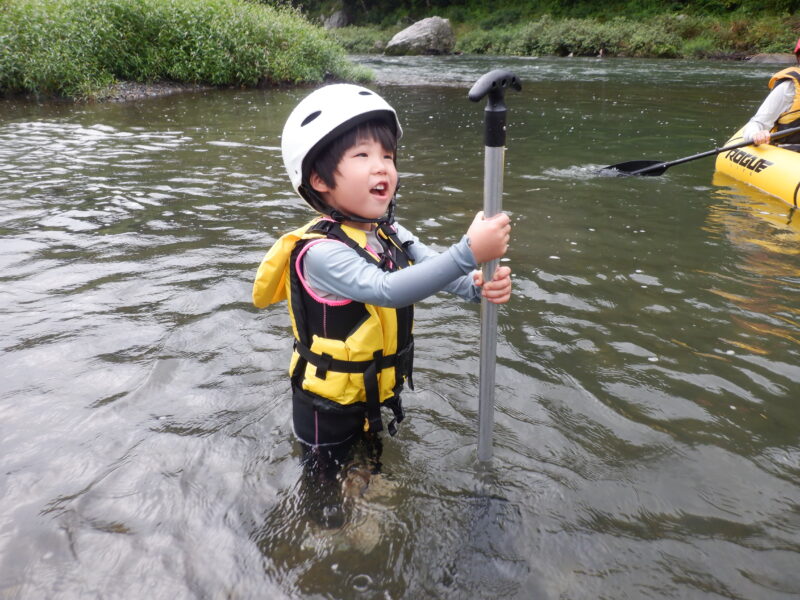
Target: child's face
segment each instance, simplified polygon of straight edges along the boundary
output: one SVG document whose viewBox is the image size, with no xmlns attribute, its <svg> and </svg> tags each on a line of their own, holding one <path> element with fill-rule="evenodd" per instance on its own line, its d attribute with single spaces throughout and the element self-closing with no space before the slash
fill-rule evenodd
<svg viewBox="0 0 800 600">
<path fill-rule="evenodd" d="M 345 151 L 334 172 L 335 188 L 329 188 L 315 172 L 311 174 L 310 183 L 322 196 L 324 201 L 333 208 L 337 209 L 346 214 L 350 214 L 369 219 L 378 219 L 384 215 L 395 192 L 398 180 L 393 153 L 384 149 L 378 141 L 369 138 L 359 140 L 355 145 Z"/>
</svg>

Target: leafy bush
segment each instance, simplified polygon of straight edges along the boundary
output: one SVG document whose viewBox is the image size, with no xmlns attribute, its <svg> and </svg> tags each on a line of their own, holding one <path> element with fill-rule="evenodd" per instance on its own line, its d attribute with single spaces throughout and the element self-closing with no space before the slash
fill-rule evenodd
<svg viewBox="0 0 800 600">
<path fill-rule="evenodd" d="M 538 19 L 518 25 L 486 31 L 478 27 L 462 33 L 457 40 L 457 51 L 467 53 L 521 55 L 593 56 L 602 51 L 609 56 L 652 57 L 701 57 L 768 52 L 788 52 L 797 38 L 800 27 L 791 17 L 751 19 L 701 17 L 682 15 L 663 15 L 640 21 L 619 17 L 608 20 L 588 19 L 556 19 L 546 15 Z"/>
<path fill-rule="evenodd" d="M 456 51 L 469 54 L 505 54 L 509 55 L 524 54 L 524 53 L 512 51 L 513 41 L 517 28 L 508 28 L 489 31 L 478 29 L 468 31 L 458 37 L 456 43 Z"/>
<path fill-rule="evenodd" d="M 0 1 L 0 93 L 19 92 L 76 97 L 101 96 L 115 80 L 153 81 L 158 80 L 244 86 L 282 83 L 319 82 L 326 78 L 366 79 L 366 71 L 349 63 L 342 48 L 320 28 L 311 25 L 297 12 L 289 8 L 278 8 L 236 0 L 33 0 Z"/>
<path fill-rule="evenodd" d="M 679 37 L 654 24 L 638 23 L 621 18 L 603 22 L 590 19 L 555 19 L 545 15 L 541 19 L 510 28 L 489 31 L 473 30 L 458 39 L 457 48 L 461 52 L 521 55 L 595 56 L 602 51 L 609 55 L 676 57 L 680 43 Z"/>
<path fill-rule="evenodd" d="M 698 36 L 685 41 L 682 48 L 681 54 L 687 57 L 700 59 L 712 56 L 717 52 L 717 48 L 713 39 L 706 36 Z"/>
<path fill-rule="evenodd" d="M 413 21 L 433 15 L 448 17 L 459 23 L 469 22 L 478 27 L 482 21 L 493 18 L 495 14 L 517 12 L 520 16 L 515 22 L 534 20 L 545 14 L 549 14 L 560 19 L 612 19 L 622 15 L 631 20 L 645 20 L 658 15 L 686 12 L 695 15 L 711 15 L 724 19 L 734 11 L 756 18 L 782 16 L 800 11 L 800 0 L 606 0 L 599 2 L 592 0 L 506 0 L 502 2 L 488 2 L 482 0 L 257 0 L 271 4 L 279 3 L 300 6 L 311 16 L 330 15 L 335 10 L 344 9 L 354 24 L 363 25 L 394 25 L 401 19 Z M 497 25 L 513 25 L 513 21 L 504 20 Z"/>
</svg>

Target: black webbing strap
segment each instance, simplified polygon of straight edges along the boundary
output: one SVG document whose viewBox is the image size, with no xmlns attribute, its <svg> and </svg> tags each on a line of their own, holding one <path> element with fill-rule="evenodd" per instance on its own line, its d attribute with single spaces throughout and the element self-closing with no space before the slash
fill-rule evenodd
<svg viewBox="0 0 800 600">
<path fill-rule="evenodd" d="M 370 432 L 378 432 L 382 430 L 383 426 L 380 411 L 380 396 L 378 380 L 378 371 L 377 366 L 382 358 L 382 350 L 377 350 L 374 355 L 374 359 L 363 373 L 366 397 L 366 407 L 367 419 Z"/>
<path fill-rule="evenodd" d="M 381 351 L 376 352 L 377 357 L 371 360 L 351 361 L 336 359 L 327 354 L 316 354 L 299 341 L 295 340 L 294 345 L 296 351 L 309 363 L 314 365 L 317 369 L 316 377 L 323 380 L 328 371 L 357 374 L 366 372 L 370 365 L 376 364 L 376 371 L 395 366 L 399 360 L 406 360 L 407 348 L 399 353 L 383 356 Z"/>
<path fill-rule="evenodd" d="M 309 228 L 307 232 L 323 234 L 330 238 L 340 241 L 352 249 L 369 263 L 378 263 L 379 268 L 383 268 L 385 261 L 377 258 L 368 252 L 342 230 L 340 223 L 324 219 L 319 221 Z"/>
<path fill-rule="evenodd" d="M 347 373 L 364 373 L 371 365 L 375 364 L 377 372 L 390 367 L 397 367 L 402 375 L 408 377 L 413 369 L 413 359 L 414 345 L 413 340 L 404 348 L 397 353 L 384 356 L 381 351 L 376 351 L 373 360 L 349 361 L 337 359 L 326 353 L 319 354 L 315 353 L 304 344 L 295 339 L 294 347 L 298 354 L 309 363 L 314 365 L 317 369 L 316 376 L 320 379 L 324 379 L 328 371 Z"/>
<path fill-rule="evenodd" d="M 363 248 L 353 239 L 346 235 L 338 222 L 322 219 L 307 230 L 314 233 L 320 233 L 344 243 L 370 262 L 377 262 L 379 268 L 383 269 L 388 257 L 377 259 Z M 413 263 L 408 251 L 408 248 L 414 241 L 401 242 L 388 222 L 382 221 L 377 224 L 377 228 L 390 243 L 401 255 L 403 260 L 398 260 L 397 252 L 392 253 L 395 261 L 402 269 Z"/>
<path fill-rule="evenodd" d="M 326 235 L 333 229 L 340 226 L 337 222 L 326 219 L 321 219 L 313 224 L 308 230 L 308 232 L 321 233 Z"/>
<path fill-rule="evenodd" d="M 408 251 L 408 247 L 413 244 L 413 240 L 409 240 L 405 242 L 400 242 L 398 236 L 389 223 L 385 222 L 378 223 L 378 229 L 396 250 L 393 254 L 395 261 L 401 269 L 413 264 L 413 262 Z"/>
</svg>

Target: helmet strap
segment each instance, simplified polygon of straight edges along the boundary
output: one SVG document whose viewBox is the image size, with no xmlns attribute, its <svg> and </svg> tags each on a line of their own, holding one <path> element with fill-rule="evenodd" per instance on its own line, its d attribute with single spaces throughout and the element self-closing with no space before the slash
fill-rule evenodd
<svg viewBox="0 0 800 600">
<path fill-rule="evenodd" d="M 329 206 L 321 197 L 318 192 L 309 186 L 303 185 L 302 189 L 304 193 L 304 197 L 311 207 L 340 223 L 347 221 L 361 223 L 378 223 L 385 222 L 389 224 L 394 223 L 394 216 L 396 205 L 396 192 L 399 187 L 399 183 L 390 202 L 385 216 L 377 219 L 369 219 L 357 215 L 344 213 Z"/>
<path fill-rule="evenodd" d="M 395 197 L 393 197 L 390 202 L 386 215 L 377 219 L 371 219 L 351 214 L 347 214 L 333 208 L 327 207 L 325 214 L 329 216 L 334 220 L 340 223 L 347 221 L 361 223 L 382 223 L 384 222 L 390 224 L 394 223 L 394 215 L 396 203 L 395 201 Z"/>
</svg>

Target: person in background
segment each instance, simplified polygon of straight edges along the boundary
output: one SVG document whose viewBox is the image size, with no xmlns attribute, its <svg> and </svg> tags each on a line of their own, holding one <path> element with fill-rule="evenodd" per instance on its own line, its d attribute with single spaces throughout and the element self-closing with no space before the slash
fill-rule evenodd
<svg viewBox="0 0 800 600">
<path fill-rule="evenodd" d="M 779 131 L 790 128 L 800 126 L 800 38 L 794 50 L 798 65 L 781 70 L 772 77 L 769 82 L 770 93 L 743 130 L 744 139 L 751 138 L 755 145 L 769 143 L 772 131 Z M 794 134 L 788 137 L 781 138 L 781 143 L 788 144 L 800 144 L 800 134 Z"/>
</svg>

